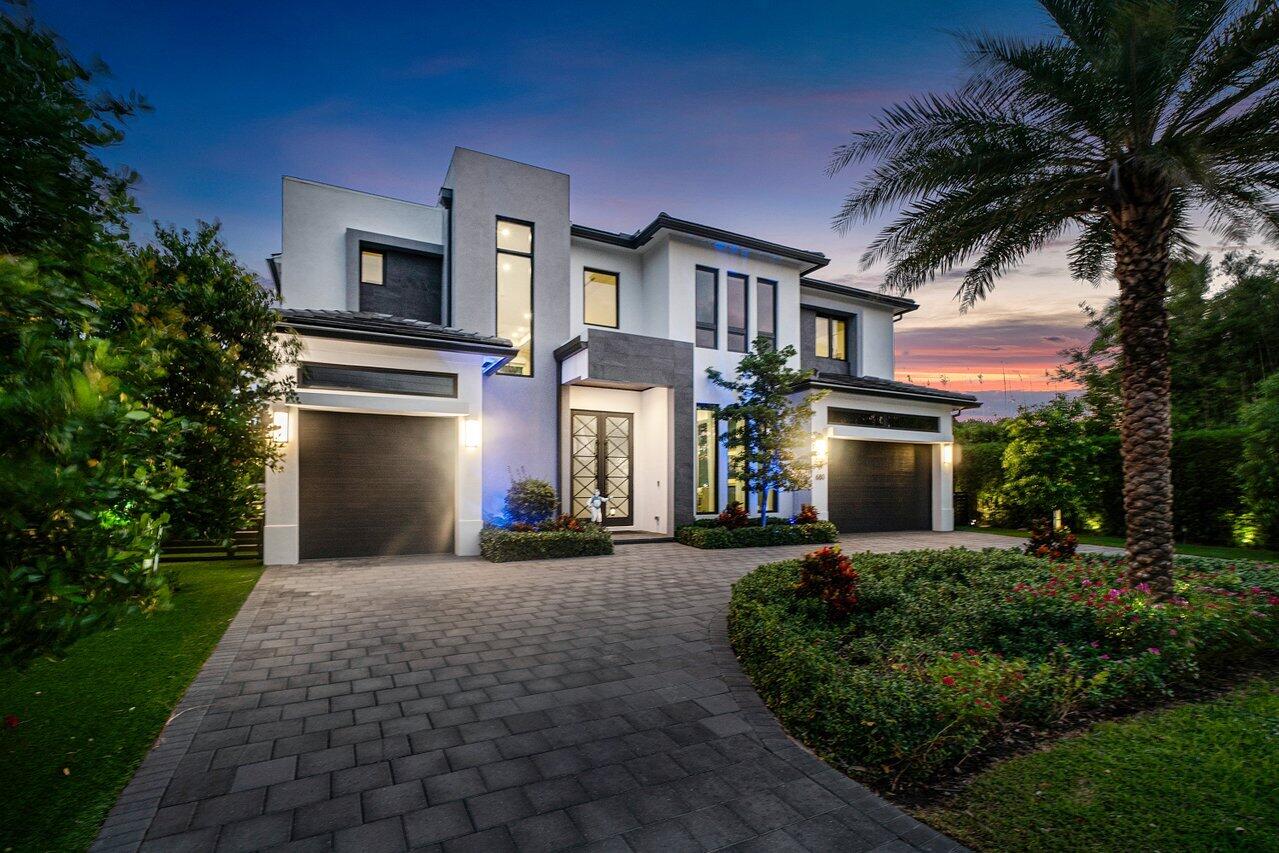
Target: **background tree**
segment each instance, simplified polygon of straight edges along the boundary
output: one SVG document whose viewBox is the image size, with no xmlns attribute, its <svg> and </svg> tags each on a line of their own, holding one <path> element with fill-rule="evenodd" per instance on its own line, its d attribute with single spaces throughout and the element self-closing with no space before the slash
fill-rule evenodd
<svg viewBox="0 0 1279 853">
<path fill-rule="evenodd" d="M 1119 284 L 1119 345 L 1123 354 L 1121 430 L 1129 575 L 1134 582 L 1147 582 L 1160 597 L 1171 594 L 1173 541 L 1167 280 L 1174 251 L 1187 245 L 1192 213 L 1202 208 L 1212 229 L 1233 240 L 1258 229 L 1269 239 L 1279 238 L 1279 210 L 1273 202 L 1279 165 L 1279 7 L 1271 0 L 1039 0 L 1058 30 L 1043 41 L 978 36 L 967 41 L 975 74 L 959 91 L 912 100 L 885 111 L 874 130 L 858 133 L 834 154 L 831 174 L 865 158 L 880 161 L 845 201 L 834 222 L 841 229 L 901 204 L 906 207 L 875 239 L 863 257 L 865 265 L 887 260 L 886 288 L 908 293 L 959 265 L 968 266 L 957 293 L 965 310 L 986 296 L 997 279 L 1027 255 L 1057 240 L 1072 238 L 1071 272 L 1092 282 L 1111 271 Z"/>
<path fill-rule="evenodd" d="M 83 65 L 61 48 L 56 36 L 27 15 L 0 14 L 0 254 L 27 255 L 43 250 L 47 261 L 73 262 L 88 247 L 104 239 L 117 239 L 125 232 L 125 216 L 136 210 L 128 191 L 135 177 L 130 170 L 109 168 L 97 153 L 122 141 L 124 121 L 149 107 L 136 94 L 123 97 L 95 88 L 95 81 L 107 71 L 103 64 Z"/>
<path fill-rule="evenodd" d="M 156 556 L 171 509 L 202 530 L 226 530 L 243 517 L 251 490 L 275 451 L 264 443 L 260 403 L 284 388 L 273 375 L 292 349 L 275 343 L 269 302 L 250 273 L 237 265 L 207 225 L 194 234 L 159 229 L 154 247 L 128 244 L 131 172 L 107 167 L 101 152 L 121 139 L 123 123 L 142 102 L 93 91 L 99 70 L 80 65 L 50 32 L 7 12 L 0 15 L 0 666 L 21 666 L 38 656 L 58 656 L 81 635 L 108 626 L 123 614 L 163 607 L 168 595 Z"/>
<path fill-rule="evenodd" d="M 1241 420 L 1245 432 L 1242 459 L 1239 469 L 1246 503 L 1256 530 L 1254 543 L 1279 547 L 1279 370 L 1257 385 L 1255 399 L 1243 408 Z"/>
<path fill-rule="evenodd" d="M 1230 253 L 1216 266 L 1206 257 L 1174 262 L 1169 279 L 1168 309 L 1170 332 L 1169 362 L 1174 431 L 1237 425 L 1240 408 L 1249 401 L 1258 382 L 1279 370 L 1279 263 L 1263 261 L 1259 256 Z M 1096 333 L 1089 345 L 1063 351 L 1066 362 L 1057 372 L 1057 378 L 1083 387 L 1083 396 L 1093 414 L 1108 427 L 1118 425 L 1122 357 L 1118 343 L 1119 301 L 1111 300 L 1102 311 L 1090 312 L 1088 326 Z"/>
<path fill-rule="evenodd" d="M 1031 408 L 1022 408 L 1016 416 L 1000 423 L 1009 440 L 1002 454 L 1003 485 L 991 496 L 992 506 L 981 508 L 1004 525 L 1028 527 L 1040 520 L 1053 518 L 1054 510 L 1060 510 L 1067 524 L 1077 527 L 1094 489 L 1093 461 L 1095 450 L 1088 428 L 1083 401 L 1059 395 L 1048 404 Z"/>
<path fill-rule="evenodd" d="M 721 440 L 735 451 L 729 454 L 728 477 L 741 480 L 745 494 L 757 494 L 761 526 L 767 523 L 767 494 L 772 491 L 794 491 L 808 488 L 811 480 L 810 431 L 812 405 L 827 394 L 823 391 L 797 393 L 798 386 L 812 376 L 812 371 L 791 369 L 787 363 L 797 355 L 793 345 L 775 351 L 768 337 L 758 337 L 739 362 L 735 379 L 729 379 L 716 369 L 707 367 L 707 374 L 712 383 L 734 393 L 735 402 L 720 409 L 720 416 L 730 424 Z"/>
<path fill-rule="evenodd" d="M 278 368 L 297 359 L 297 339 L 275 337 L 275 297 L 262 288 L 257 275 L 243 266 L 218 238 L 218 226 L 200 222 L 195 232 L 157 226 L 153 243 L 132 249 L 142 271 L 129 291 L 130 313 L 142 308 L 146 316 L 168 331 L 155 342 L 162 363 L 173 366 L 145 388 L 145 402 L 189 421 L 172 448 L 194 488 L 169 495 L 163 506 L 174 532 L 184 537 L 226 539 L 260 515 L 262 471 L 280 461 L 280 448 L 270 439 L 265 420 L 269 402 L 292 396 L 295 380 L 281 375 Z"/>
</svg>

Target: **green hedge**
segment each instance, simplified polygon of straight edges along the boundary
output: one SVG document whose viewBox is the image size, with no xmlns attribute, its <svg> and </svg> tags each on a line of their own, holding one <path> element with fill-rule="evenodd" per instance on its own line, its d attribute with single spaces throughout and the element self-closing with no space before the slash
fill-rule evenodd
<svg viewBox="0 0 1279 853">
<path fill-rule="evenodd" d="M 675 540 L 681 544 L 703 549 L 719 549 L 783 545 L 833 543 L 838 541 L 838 529 L 830 521 L 821 521 L 805 524 L 793 524 L 780 519 L 763 527 L 757 524 L 733 529 L 717 526 L 712 522 L 701 522 L 677 528 Z"/>
<path fill-rule="evenodd" d="M 480 549 L 482 557 L 493 562 L 503 562 L 608 555 L 614 552 L 611 536 L 603 527 L 589 527 L 582 531 L 535 531 L 523 532 L 494 527 L 485 527 L 480 533 Z"/>
<path fill-rule="evenodd" d="M 1168 606 L 1154 607 L 1144 593 L 1124 586 L 1122 559 L 1090 555 L 1074 563 L 1054 564 L 1007 550 L 950 550 L 852 556 L 860 577 L 856 610 L 845 620 L 833 619 L 821 599 L 796 594 L 801 564 L 794 560 L 760 566 L 734 584 L 728 617 L 730 638 L 747 676 L 787 730 L 827 760 L 861 778 L 893 788 L 921 783 L 1020 726 L 1045 727 L 1076 719 L 1080 712 L 1166 697 L 1195 682 L 1201 671 L 1219 671 L 1224 661 L 1270 654 L 1279 644 L 1279 569 L 1259 564 L 1179 557 L 1176 576 L 1185 597 Z"/>
</svg>

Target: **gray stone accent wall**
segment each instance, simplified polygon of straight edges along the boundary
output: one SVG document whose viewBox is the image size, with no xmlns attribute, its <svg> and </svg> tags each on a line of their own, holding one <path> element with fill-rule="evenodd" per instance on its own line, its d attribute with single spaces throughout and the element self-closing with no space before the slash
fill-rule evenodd
<svg viewBox="0 0 1279 853">
<path fill-rule="evenodd" d="M 486 517 L 500 512 L 510 472 L 522 468 L 530 476 L 545 479 L 560 490 L 558 455 L 558 371 L 553 351 L 570 337 L 569 175 L 458 147 L 453 156 L 444 186 L 453 191 L 449 277 L 452 326 L 486 334 L 496 334 L 496 221 L 500 217 L 533 223 L 533 377 L 491 375 L 484 382 L 483 452 L 484 512 Z"/>
<path fill-rule="evenodd" d="M 602 381 L 671 387 L 673 391 L 674 444 L 672 450 L 673 460 L 673 522 L 677 526 L 691 523 L 694 519 L 695 407 L 693 388 L 693 343 L 593 329 L 589 332 L 588 351 L 589 378 Z"/>
<path fill-rule="evenodd" d="M 802 307 L 800 325 L 800 352 L 801 368 L 816 370 L 825 373 L 852 375 L 859 375 L 856 363 L 858 348 L 858 315 L 832 311 L 819 312 L 832 316 L 844 316 L 848 324 L 848 331 L 846 345 L 849 357 L 847 361 L 817 357 L 815 353 L 815 322 L 818 311 L 812 308 Z"/>
</svg>

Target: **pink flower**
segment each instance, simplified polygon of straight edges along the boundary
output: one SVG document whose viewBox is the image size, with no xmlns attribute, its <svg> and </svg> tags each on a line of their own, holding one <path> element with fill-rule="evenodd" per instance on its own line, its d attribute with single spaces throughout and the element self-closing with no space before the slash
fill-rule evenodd
<svg viewBox="0 0 1279 853">
<path fill-rule="evenodd" d="M 1149 593 L 1150 589 L 1149 584 L 1144 581 L 1136 586 L 1137 590 L 1143 593 Z"/>
<path fill-rule="evenodd" d="M 1099 647 L 1099 642 L 1097 641 L 1092 641 L 1091 643 L 1090 641 L 1090 646 L 1095 649 Z"/>
<path fill-rule="evenodd" d="M 1109 660 L 1110 656 L 1104 653 L 1099 656 L 1101 660 Z"/>
<path fill-rule="evenodd" d="M 1170 636 L 1177 636 L 1178 634 L 1177 630 L 1174 628 L 1170 628 L 1168 632 Z"/>
<path fill-rule="evenodd" d="M 1147 649 L 1149 654 L 1156 655 L 1160 655 L 1161 653 L 1160 649 L 1156 647 L 1151 647 Z"/>
</svg>

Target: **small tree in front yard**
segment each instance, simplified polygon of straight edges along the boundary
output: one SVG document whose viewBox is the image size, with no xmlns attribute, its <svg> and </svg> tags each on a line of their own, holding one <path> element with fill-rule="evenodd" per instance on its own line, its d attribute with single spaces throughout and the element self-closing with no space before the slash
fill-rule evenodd
<svg viewBox="0 0 1279 853">
<path fill-rule="evenodd" d="M 767 524 L 767 496 L 770 491 L 792 491 L 809 488 L 811 480 L 811 461 L 808 450 L 813 404 L 826 395 L 822 390 L 801 394 L 795 389 L 812 375 L 812 371 L 792 369 L 787 363 L 797 354 L 792 345 L 776 351 L 767 337 L 755 339 L 750 351 L 739 362 L 736 379 L 728 379 L 717 369 L 707 368 L 707 374 L 711 382 L 734 393 L 737 401 L 721 409 L 720 415 L 731 425 L 721 440 L 736 451 L 729 454 L 728 476 L 741 481 L 745 494 L 758 494 L 760 525 Z"/>
</svg>

